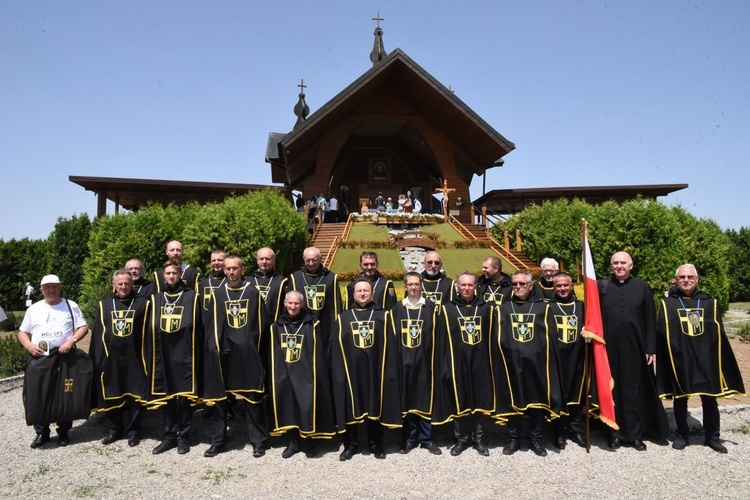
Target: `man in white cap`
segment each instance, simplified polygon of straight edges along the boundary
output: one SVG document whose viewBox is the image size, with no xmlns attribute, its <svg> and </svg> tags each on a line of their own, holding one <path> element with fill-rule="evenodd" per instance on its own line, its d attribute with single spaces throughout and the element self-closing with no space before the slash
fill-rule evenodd
<svg viewBox="0 0 750 500">
<path fill-rule="evenodd" d="M 56 351 L 61 355 L 66 355 L 74 349 L 77 342 L 87 335 L 88 327 L 77 303 L 61 297 L 61 285 L 58 276 L 50 274 L 42 278 L 40 288 L 45 300 L 34 303 L 27 311 L 20 326 L 18 337 L 19 341 L 32 357 L 27 366 L 27 373 L 34 368 L 34 364 L 43 362 L 45 358 Z M 36 437 L 31 444 L 31 448 L 39 448 L 50 440 L 50 422 L 34 422 Z M 72 426 L 72 421 L 59 421 L 57 430 L 59 446 L 66 446 L 70 441 L 68 433 Z M 26 387 L 26 394 L 32 394 L 37 388 Z"/>
</svg>

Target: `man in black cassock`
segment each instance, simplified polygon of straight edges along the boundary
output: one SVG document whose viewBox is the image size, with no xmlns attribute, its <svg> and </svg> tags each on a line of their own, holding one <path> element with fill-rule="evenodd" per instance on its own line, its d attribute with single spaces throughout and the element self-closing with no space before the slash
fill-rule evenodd
<svg viewBox="0 0 750 500">
<path fill-rule="evenodd" d="M 433 444 L 431 419 L 435 395 L 436 377 L 440 370 L 434 369 L 436 361 L 435 322 L 436 308 L 421 296 L 422 280 L 420 273 L 410 272 L 405 275 L 404 281 L 406 297 L 390 310 L 389 337 L 393 339 L 398 352 L 398 361 L 399 381 L 403 422 L 403 443 L 398 453 L 405 454 L 419 446 L 436 455 L 442 454 L 440 448 Z"/>
<path fill-rule="evenodd" d="M 372 301 L 372 285 L 369 280 L 362 279 L 355 282 L 354 295 L 356 306 L 343 312 L 338 318 L 336 332 L 331 349 L 331 363 L 334 403 L 338 431 L 345 429 L 344 449 L 340 455 L 340 461 L 350 460 L 357 452 L 359 424 L 367 421 L 368 447 L 375 458 L 383 459 L 387 456 L 382 445 L 383 427 L 396 428 L 401 427 L 401 415 L 398 389 L 397 354 L 393 339 L 387 335 L 386 328 L 389 314 Z"/>
<path fill-rule="evenodd" d="M 136 293 L 144 297 L 148 300 L 157 290 L 156 285 L 153 281 L 146 279 L 144 275 L 143 263 L 138 259 L 133 258 L 128 260 L 125 264 L 125 269 L 129 272 L 133 279 L 133 288 Z"/>
<path fill-rule="evenodd" d="M 337 434 L 330 383 L 329 366 L 319 322 L 304 306 L 304 298 L 300 292 L 288 291 L 284 303 L 284 311 L 271 328 L 270 349 L 270 408 L 272 435 L 288 433 L 290 437 L 289 444 L 282 454 L 283 459 L 290 458 L 301 450 L 306 439 L 329 439 Z M 308 455 L 315 455 L 315 446 L 311 446 Z"/>
<path fill-rule="evenodd" d="M 600 280 L 598 284 L 606 345 L 612 376 L 614 380 L 613 398 L 615 405 L 615 418 L 620 430 L 611 432 L 608 447 L 613 451 L 624 443 L 639 451 L 646 451 L 646 446 L 642 439 L 645 433 L 651 433 L 654 438 L 662 440 L 667 437 L 668 425 L 664 409 L 658 397 L 655 385 L 654 365 L 656 350 L 656 322 L 655 305 L 649 284 L 631 276 L 633 261 L 628 252 L 617 252 L 611 257 L 613 276 Z"/>
<path fill-rule="evenodd" d="M 364 251 L 360 257 L 360 266 L 362 270 L 357 279 L 365 278 L 373 284 L 373 300 L 378 306 L 384 310 L 390 310 L 397 302 L 394 285 L 391 280 L 383 276 L 378 270 L 378 262 L 377 253 L 370 251 Z M 353 298 L 353 288 L 356 280 L 347 285 L 344 300 L 343 300 L 345 310 L 355 306 L 355 302 Z"/>
<path fill-rule="evenodd" d="M 268 434 L 265 418 L 265 391 L 266 367 L 268 360 L 268 331 L 270 323 L 264 302 L 255 287 L 243 280 L 244 267 L 241 258 L 232 254 L 223 260 L 223 270 L 227 277 L 223 285 L 213 290 L 205 333 L 203 356 L 203 381 L 202 400 L 215 408 L 212 413 L 213 431 L 210 447 L 204 452 L 204 457 L 213 457 L 224 450 L 227 431 L 227 421 L 230 402 L 226 396 L 231 395 L 244 415 L 254 458 L 265 456 Z"/>
<path fill-rule="evenodd" d="M 662 398 L 674 398 L 673 408 L 677 427 L 677 435 L 671 447 L 681 450 L 687 446 L 689 438 L 687 402 L 690 396 L 699 395 L 702 403 L 703 413 L 704 444 L 719 453 L 727 453 L 727 449 L 720 441 L 720 420 L 717 397 L 730 397 L 737 394 L 744 394 L 744 386 L 739 368 L 724 329 L 720 312 L 715 299 L 697 288 L 699 278 L 697 270 L 693 264 L 684 264 L 678 268 L 675 274 L 677 286 L 670 289 L 668 297 L 662 299 L 659 323 L 660 345 L 658 371 L 659 392 Z"/>
<path fill-rule="evenodd" d="M 496 256 L 489 256 L 483 262 L 482 269 L 482 273 L 477 282 L 477 296 L 481 297 L 485 302 L 494 304 L 499 306 L 511 296 L 512 291 L 510 278 L 507 274 L 502 272 L 502 261 Z"/>
<path fill-rule="evenodd" d="M 491 332 L 496 326 L 496 310 L 493 304 L 486 303 L 476 295 L 476 276 L 465 270 L 458 277 L 458 293 L 456 297 L 443 305 L 437 320 L 436 334 L 439 344 L 440 362 L 435 365 L 440 367 L 440 394 L 433 412 L 433 424 L 453 420 L 456 443 L 450 450 L 451 456 L 457 456 L 467 449 L 472 440 L 474 449 L 481 455 L 488 456 L 489 452 L 483 439 L 484 431 L 480 416 L 493 414 L 495 407 L 495 394 L 490 350 Z"/>
<path fill-rule="evenodd" d="M 225 283 L 226 277 L 224 271 L 224 261 L 226 257 L 226 253 L 221 249 L 214 249 L 211 254 L 211 273 L 206 277 L 200 280 L 198 286 L 198 291 L 200 298 L 202 309 L 206 315 L 210 308 L 210 303 L 212 291 L 216 289 Z"/>
<path fill-rule="evenodd" d="M 257 267 L 245 280 L 250 283 L 260 292 L 261 296 L 265 303 L 271 321 L 276 321 L 284 311 L 283 304 L 284 295 L 286 291 L 287 279 L 279 272 L 275 268 L 276 258 L 275 253 L 271 248 L 263 247 L 258 250 L 256 257 Z"/>
<path fill-rule="evenodd" d="M 555 292 L 553 282 L 554 276 L 559 273 L 559 264 L 555 259 L 547 257 L 543 259 L 540 264 L 541 271 L 541 275 L 540 279 L 534 282 L 532 294 L 547 302 L 553 297 Z"/>
<path fill-rule="evenodd" d="M 447 303 L 454 299 L 456 293 L 454 280 L 446 276 L 442 269 L 442 259 L 439 253 L 435 251 L 430 251 L 425 254 L 424 261 L 424 270 L 422 273 L 422 295 L 427 300 L 431 301 L 439 310 L 442 305 Z"/>
<path fill-rule="evenodd" d="M 197 269 L 183 262 L 183 247 L 181 242 L 174 240 L 168 243 L 165 252 L 169 260 L 176 262 L 180 267 L 180 279 L 186 287 L 198 292 L 199 273 Z M 162 291 L 169 287 L 164 278 L 163 272 L 155 271 L 154 274 L 157 291 Z"/>
<path fill-rule="evenodd" d="M 177 447 L 179 455 L 191 451 L 188 440 L 192 422 L 192 405 L 199 401 L 199 354 L 203 339 L 202 312 L 198 296 L 193 288 L 188 288 L 181 279 L 182 270 L 179 264 L 168 260 L 163 267 L 163 277 L 166 288 L 152 296 L 150 317 L 147 328 L 145 351 L 150 392 L 149 405 L 154 408 L 162 408 L 165 428 L 162 442 L 152 450 L 152 454 L 159 454 Z"/>
<path fill-rule="evenodd" d="M 538 456 L 546 456 L 547 452 L 542 444 L 544 419 L 554 420 L 560 416 L 562 404 L 562 393 L 555 349 L 548 332 L 547 319 L 547 304 L 539 297 L 532 293 L 533 282 L 529 270 L 516 271 L 512 276 L 513 296 L 500 307 L 500 318 L 497 330 L 497 339 L 493 339 L 497 395 L 497 405 L 496 418 L 507 419 L 508 431 L 510 440 L 503 450 L 504 455 L 511 455 L 520 449 L 522 416 L 529 416 L 530 449 Z"/>
<path fill-rule="evenodd" d="M 322 265 L 322 258 L 320 250 L 314 247 L 309 247 L 303 251 L 304 268 L 295 272 L 289 277 L 288 290 L 296 290 L 303 294 L 306 300 L 306 306 L 320 322 L 327 353 L 331 352 L 329 343 L 336 324 L 336 320 L 342 309 L 342 304 L 337 275 Z"/>
<path fill-rule="evenodd" d="M 571 277 L 566 273 L 559 273 L 553 279 L 555 294 L 549 303 L 547 316 L 550 340 L 556 351 L 561 378 L 563 396 L 563 409 L 568 413 L 553 421 L 555 436 L 553 444 L 560 449 L 565 449 L 566 439 L 569 430 L 571 440 L 580 446 L 586 447 L 585 435 L 585 375 L 586 349 L 585 340 L 580 334 L 585 323 L 584 304 L 576 298 Z"/>
<path fill-rule="evenodd" d="M 93 325 L 93 332 L 89 349 L 94 368 L 93 387 L 93 411 L 106 413 L 109 430 L 102 443 L 108 445 L 127 435 L 129 447 L 138 445 L 142 405 L 147 399 L 148 394 L 143 345 L 150 305 L 149 298 L 140 295 L 133 289 L 133 278 L 127 270 L 121 269 L 114 273 L 112 285 L 115 290 L 113 294 L 100 302 Z"/>
</svg>

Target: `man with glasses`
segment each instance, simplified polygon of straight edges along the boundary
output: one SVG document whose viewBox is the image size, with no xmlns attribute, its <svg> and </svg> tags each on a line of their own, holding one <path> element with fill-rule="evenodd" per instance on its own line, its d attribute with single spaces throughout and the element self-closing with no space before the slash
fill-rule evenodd
<svg viewBox="0 0 750 500">
<path fill-rule="evenodd" d="M 435 251 L 430 251 L 425 254 L 424 263 L 424 271 L 422 272 L 423 284 L 422 296 L 429 300 L 439 309 L 441 305 L 446 304 L 455 298 L 455 285 L 452 279 L 446 276 L 442 269 L 442 260 L 440 254 Z"/>
<path fill-rule="evenodd" d="M 142 262 L 138 259 L 133 258 L 127 261 L 124 268 L 129 272 L 133 279 L 133 289 L 137 294 L 142 296 L 149 300 L 151 296 L 157 291 L 156 284 L 152 281 L 145 278 L 143 274 L 144 269 Z"/>
<path fill-rule="evenodd" d="M 687 402 L 690 396 L 699 395 L 702 403 L 703 415 L 704 444 L 716 452 L 727 453 L 727 449 L 720 441 L 720 420 L 717 397 L 728 397 L 745 392 L 742 377 L 724 329 L 720 313 L 715 298 L 696 288 L 699 280 L 697 269 L 691 264 L 684 264 L 677 269 L 675 276 L 677 284 L 662 301 L 658 328 L 661 342 L 660 359 L 658 366 L 658 378 L 661 398 L 674 398 L 674 413 L 677 426 L 677 435 L 671 447 L 680 451 L 688 445 L 689 435 Z"/>
<path fill-rule="evenodd" d="M 497 416 L 501 419 L 507 419 L 510 440 L 503 450 L 503 454 L 512 455 L 520 449 L 522 416 L 529 417 L 530 450 L 539 456 L 546 456 L 547 452 L 541 442 L 543 437 L 543 424 L 545 419 L 554 420 L 560 416 L 562 404 L 562 393 L 556 357 L 550 339 L 546 322 L 547 306 L 541 298 L 532 294 L 532 276 L 528 270 L 518 270 L 512 276 L 513 295 L 509 301 L 500 306 L 500 319 L 497 331 L 497 338 L 493 339 L 494 365 L 505 363 L 505 370 L 495 370 L 497 394 Z"/>
<path fill-rule="evenodd" d="M 533 288 L 533 294 L 547 302 L 554 296 L 555 292 L 553 282 L 553 277 L 559 273 L 559 264 L 554 258 L 543 258 L 540 265 L 541 269 L 541 278 L 534 283 Z"/>
<path fill-rule="evenodd" d="M 611 259 L 613 275 L 599 281 L 598 285 L 607 352 L 614 384 L 613 393 L 616 422 L 620 429 L 612 432 L 608 442 L 608 448 L 613 451 L 625 443 L 640 451 L 646 451 L 646 446 L 642 439 L 646 432 L 661 441 L 667 437 L 668 425 L 665 411 L 658 397 L 655 385 L 654 367 L 656 348 L 656 322 L 655 305 L 650 287 L 647 283 L 631 276 L 634 261 L 627 252 L 621 251 L 614 254 Z"/>
</svg>

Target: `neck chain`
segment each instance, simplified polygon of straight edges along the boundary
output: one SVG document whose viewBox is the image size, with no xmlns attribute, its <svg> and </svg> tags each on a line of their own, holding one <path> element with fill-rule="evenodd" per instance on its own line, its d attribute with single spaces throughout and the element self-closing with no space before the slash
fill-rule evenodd
<svg viewBox="0 0 750 500">
<path fill-rule="evenodd" d="M 310 286 L 309 282 L 308 282 L 306 277 L 308 273 L 306 272 L 308 271 L 304 270 L 302 276 L 306 286 Z M 321 274 L 318 280 L 315 284 L 315 286 L 319 285 L 325 276 L 322 272 L 322 265 L 321 268 Z"/>
<path fill-rule="evenodd" d="M 687 309 L 687 308 L 682 299 L 683 298 L 678 296 L 678 298 L 683 308 L 683 309 Z M 700 309 L 700 299 L 701 298 L 697 299 L 697 309 Z"/>
<path fill-rule="evenodd" d="M 361 323 L 355 312 L 355 308 L 351 309 L 353 317 L 357 322 Z M 369 317 L 367 321 L 371 321 L 374 313 L 375 308 L 373 307 L 370 312 L 370 313 Z"/>
<path fill-rule="evenodd" d="M 246 290 L 247 290 L 247 283 L 246 283 L 241 287 L 242 291 L 239 298 L 237 300 L 233 300 L 229 292 L 229 284 L 227 283 L 224 285 L 226 294 L 229 299 L 230 303 L 239 303 L 242 299 Z"/>
<path fill-rule="evenodd" d="M 260 292 L 260 285 L 256 276 L 253 277 L 253 278 L 255 282 L 256 290 L 257 288 Z M 267 287 L 268 285 L 269 291 L 272 284 L 273 280 L 275 276 L 271 276 L 271 279 L 270 277 Z"/>
<path fill-rule="evenodd" d="M 129 305 L 126 311 L 125 317 L 127 317 L 134 301 L 134 296 L 131 300 Z M 112 301 L 113 309 L 116 313 L 117 312 L 116 303 L 115 299 L 113 297 Z"/>
<path fill-rule="evenodd" d="M 174 302 L 169 302 L 167 292 L 163 292 L 164 296 L 164 299 L 166 304 L 164 309 L 167 314 L 171 314 L 174 309 L 175 303 L 176 305 L 179 301 L 184 291 L 184 288 L 177 296 L 177 297 Z"/>
<path fill-rule="evenodd" d="M 406 306 L 407 320 L 410 325 L 412 320 L 411 320 L 409 312 L 410 308 Z M 421 314 L 423 307 L 419 307 L 419 310 L 418 315 L 416 319 L 417 322 L 419 322 L 421 317 Z"/>
<path fill-rule="evenodd" d="M 517 314 L 515 307 L 515 301 L 511 301 L 511 306 L 514 314 Z M 529 303 L 531 304 L 530 308 L 528 312 L 523 314 L 531 314 L 532 311 L 535 303 L 533 302 Z M 565 314 L 564 311 L 563 314 Z"/>
<path fill-rule="evenodd" d="M 463 314 L 462 314 L 458 305 L 454 304 L 458 313 L 461 317 L 461 318 L 466 319 Z M 478 309 L 478 305 L 476 306 L 475 307 L 475 311 L 473 316 L 477 316 Z"/>
<path fill-rule="evenodd" d="M 297 335 L 301 329 L 304 325 L 304 321 L 300 321 L 300 324 L 296 331 L 295 330 L 294 335 Z M 289 335 L 289 332 L 285 323 L 284 326 L 283 324 L 285 334 Z"/>
<path fill-rule="evenodd" d="M 562 308 L 559 302 L 556 302 L 556 303 L 562 314 L 568 316 L 568 315 Z M 576 309 L 576 305 L 574 300 L 573 303 L 573 310 L 571 315 L 575 315 Z"/>
</svg>

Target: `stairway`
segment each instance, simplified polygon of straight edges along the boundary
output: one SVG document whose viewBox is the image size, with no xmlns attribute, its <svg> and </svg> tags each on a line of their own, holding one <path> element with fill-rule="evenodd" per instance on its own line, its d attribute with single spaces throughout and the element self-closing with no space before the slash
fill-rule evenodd
<svg viewBox="0 0 750 500">
<path fill-rule="evenodd" d="M 330 261 L 336 247 L 335 247 L 334 243 L 337 239 L 343 239 L 347 224 L 345 221 L 341 223 L 323 223 L 316 232 L 313 237 L 311 246 L 318 248 L 321 252 L 323 265 L 327 267 L 330 265 Z"/>
<path fill-rule="evenodd" d="M 457 231 L 468 240 L 476 240 L 489 242 L 491 249 L 497 253 L 498 255 L 517 269 L 531 269 L 539 266 L 534 261 L 522 252 L 508 250 L 497 241 L 492 238 L 483 226 L 472 224 L 465 225 L 451 218 L 450 223 Z"/>
</svg>

